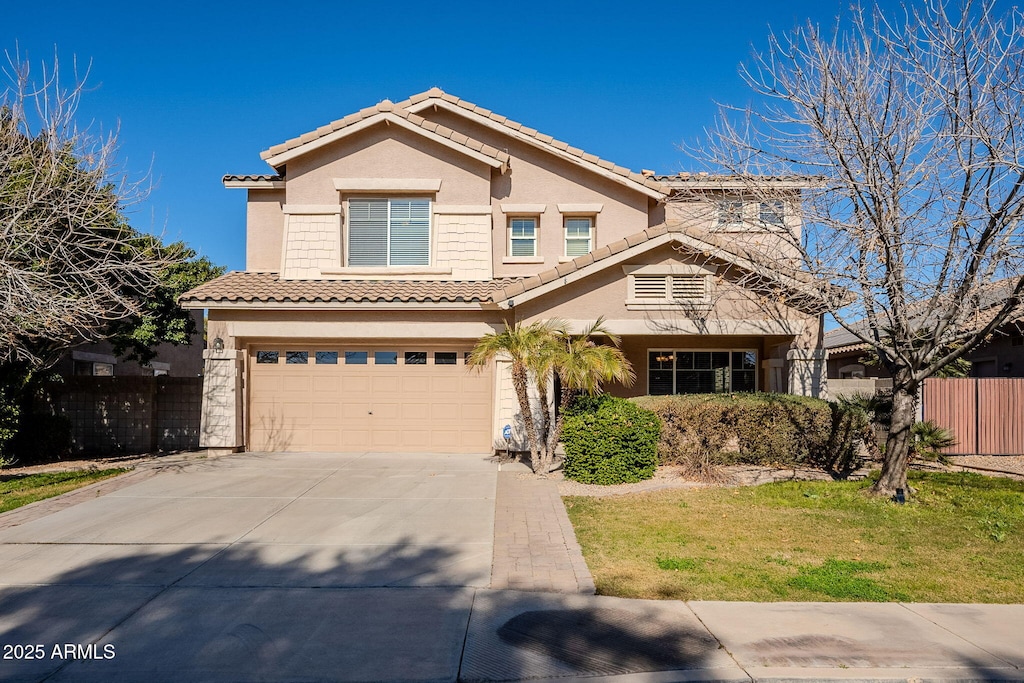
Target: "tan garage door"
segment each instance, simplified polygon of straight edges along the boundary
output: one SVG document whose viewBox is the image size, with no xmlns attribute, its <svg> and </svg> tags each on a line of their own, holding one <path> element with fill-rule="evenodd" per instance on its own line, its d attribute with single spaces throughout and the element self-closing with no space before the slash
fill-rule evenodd
<svg viewBox="0 0 1024 683">
<path fill-rule="evenodd" d="M 249 362 L 249 450 L 314 451 L 489 452 L 492 446 L 491 429 L 492 372 L 480 372 L 465 365 L 466 348 L 431 346 L 410 346 L 405 342 L 400 346 L 319 346 L 259 344 L 251 347 Z"/>
</svg>

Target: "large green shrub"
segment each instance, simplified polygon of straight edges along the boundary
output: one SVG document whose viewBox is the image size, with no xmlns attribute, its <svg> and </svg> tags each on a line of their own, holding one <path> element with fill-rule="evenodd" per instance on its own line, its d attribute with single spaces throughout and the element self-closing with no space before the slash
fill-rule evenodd
<svg viewBox="0 0 1024 683">
<path fill-rule="evenodd" d="M 566 478 L 585 483 L 606 485 L 635 482 L 651 478 L 657 465 L 660 424 L 657 415 L 627 400 L 605 394 L 595 397 L 584 396 L 575 400 L 567 410 L 562 438 L 565 449 L 564 473 Z"/>
<path fill-rule="evenodd" d="M 633 402 L 656 413 L 662 421 L 662 432 L 659 444 L 659 458 L 663 464 L 691 463 L 697 457 L 709 457 L 718 464 L 738 463 L 763 465 L 810 466 L 841 472 L 850 470 L 855 466 L 858 440 L 867 419 L 863 412 L 823 400 L 785 394 L 763 393 L 711 394 L 639 397 Z"/>
</svg>

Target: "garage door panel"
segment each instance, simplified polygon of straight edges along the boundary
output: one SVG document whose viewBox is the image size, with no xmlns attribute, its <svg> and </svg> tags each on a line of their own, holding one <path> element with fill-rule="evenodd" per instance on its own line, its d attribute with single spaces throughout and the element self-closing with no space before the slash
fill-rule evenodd
<svg viewBox="0 0 1024 683">
<path fill-rule="evenodd" d="M 372 414 L 375 422 L 379 422 L 383 420 L 397 420 L 401 412 L 401 406 L 398 402 L 383 403 L 376 400 L 372 405 Z M 397 427 L 397 425 L 388 425 L 387 428 L 390 429 Z"/>
<path fill-rule="evenodd" d="M 401 390 L 407 394 L 416 394 L 420 395 L 428 393 L 430 389 L 430 377 L 422 377 L 406 376 L 401 379 Z"/>
<path fill-rule="evenodd" d="M 342 354 L 337 364 L 315 364 L 317 346 L 311 344 L 308 350 L 309 364 L 285 364 L 283 352 L 278 364 L 257 364 L 254 351 L 249 364 L 249 448 L 264 450 L 375 450 L 455 452 L 483 452 L 490 449 L 491 377 L 489 373 L 468 372 L 461 360 L 465 349 L 457 350 L 458 365 L 435 365 L 436 351 L 427 346 L 408 350 L 396 344 L 380 349 L 364 345 L 357 350 L 369 352 L 369 364 L 346 364 Z M 374 365 L 374 350 L 398 351 L 398 365 Z M 404 364 L 405 351 L 427 352 L 427 364 Z M 345 351 L 345 344 L 339 342 L 330 351 Z M 302 350 L 300 345 L 289 342 L 289 350 Z"/>
<path fill-rule="evenodd" d="M 401 389 L 400 377 L 396 375 L 392 376 L 375 376 L 371 378 L 371 392 L 376 396 L 396 396 Z M 398 371 L 397 367 L 391 367 L 385 366 L 382 371 L 392 373 Z"/>
<path fill-rule="evenodd" d="M 311 391 L 312 385 L 312 377 L 284 377 L 281 384 L 281 390 L 284 392 L 293 392 L 307 394 Z"/>
<path fill-rule="evenodd" d="M 341 450 L 364 450 L 370 447 L 371 443 L 370 434 L 369 430 L 363 429 L 346 429 L 341 430 L 340 438 Z"/>
<path fill-rule="evenodd" d="M 455 376 L 439 376 L 431 378 L 430 387 L 430 391 L 435 394 L 458 394 L 461 390 L 461 380 L 456 374 Z M 459 369 L 453 368 L 457 373 Z"/>
<path fill-rule="evenodd" d="M 369 395 L 371 391 L 371 377 L 367 375 L 350 375 L 346 373 L 342 379 L 342 390 L 347 393 L 365 396 Z"/>
<path fill-rule="evenodd" d="M 312 443 L 314 449 L 319 450 L 334 450 L 339 442 L 340 434 L 340 429 L 323 429 L 317 428 L 312 431 L 313 436 Z"/>
<path fill-rule="evenodd" d="M 316 394 L 328 394 L 332 398 L 336 398 L 337 394 L 341 391 L 341 376 L 320 376 L 312 378 L 312 391 Z"/>
<path fill-rule="evenodd" d="M 461 417 L 464 422 L 478 422 L 484 420 L 488 417 L 489 407 L 485 406 L 470 404 L 463 404 L 461 407 Z"/>
<path fill-rule="evenodd" d="M 340 416 L 340 410 L 341 406 L 335 402 L 321 402 L 319 401 L 312 404 L 312 408 L 311 413 L 314 420 L 320 422 L 324 421 L 335 422 L 339 420 Z"/>
<path fill-rule="evenodd" d="M 449 422 L 455 416 L 459 415 L 462 406 L 458 403 L 452 402 L 433 402 L 430 406 L 431 419 L 442 422 Z"/>
<path fill-rule="evenodd" d="M 341 420 L 345 422 L 367 419 L 371 409 L 368 403 L 364 402 L 352 403 L 342 403 L 340 406 Z"/>
<path fill-rule="evenodd" d="M 410 420 L 429 420 L 431 416 L 431 405 L 421 402 L 404 402 L 401 407 L 401 418 L 403 421 Z"/>
</svg>

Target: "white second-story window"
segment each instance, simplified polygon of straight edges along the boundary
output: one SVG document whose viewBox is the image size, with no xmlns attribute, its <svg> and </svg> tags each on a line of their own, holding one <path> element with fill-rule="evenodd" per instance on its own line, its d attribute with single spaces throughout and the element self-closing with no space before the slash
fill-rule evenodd
<svg viewBox="0 0 1024 683">
<path fill-rule="evenodd" d="M 513 257 L 533 257 L 537 255 L 537 219 L 533 217 L 511 217 L 509 221 L 509 232 L 510 236 L 509 255 Z"/>
<path fill-rule="evenodd" d="M 593 225 L 593 219 L 589 217 L 570 217 L 565 219 L 565 256 L 571 258 L 584 255 L 592 251 Z"/>
<path fill-rule="evenodd" d="M 430 266 L 430 200 L 425 198 L 403 199 L 349 199 L 348 218 L 348 266 L 362 267 L 385 266 Z"/>
<path fill-rule="evenodd" d="M 785 218 L 785 205 L 783 201 L 771 201 L 761 202 L 759 210 L 759 221 L 765 224 L 775 226 L 783 226 Z"/>
<path fill-rule="evenodd" d="M 724 200 L 717 203 L 717 223 L 718 227 L 736 226 L 743 225 L 744 221 L 743 212 L 745 202 L 733 200 Z"/>
</svg>

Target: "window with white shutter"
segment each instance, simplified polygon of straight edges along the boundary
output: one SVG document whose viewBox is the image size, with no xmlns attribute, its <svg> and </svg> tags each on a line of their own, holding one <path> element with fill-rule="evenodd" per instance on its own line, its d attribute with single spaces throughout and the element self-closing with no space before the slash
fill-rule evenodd
<svg viewBox="0 0 1024 683">
<path fill-rule="evenodd" d="M 565 219 L 565 257 L 572 258 L 590 253 L 592 246 L 592 240 L 593 220 L 588 217 L 570 217 Z"/>
<path fill-rule="evenodd" d="M 349 199 L 348 217 L 348 267 L 424 266 L 430 265 L 430 199 L 385 199 Z"/>
</svg>

